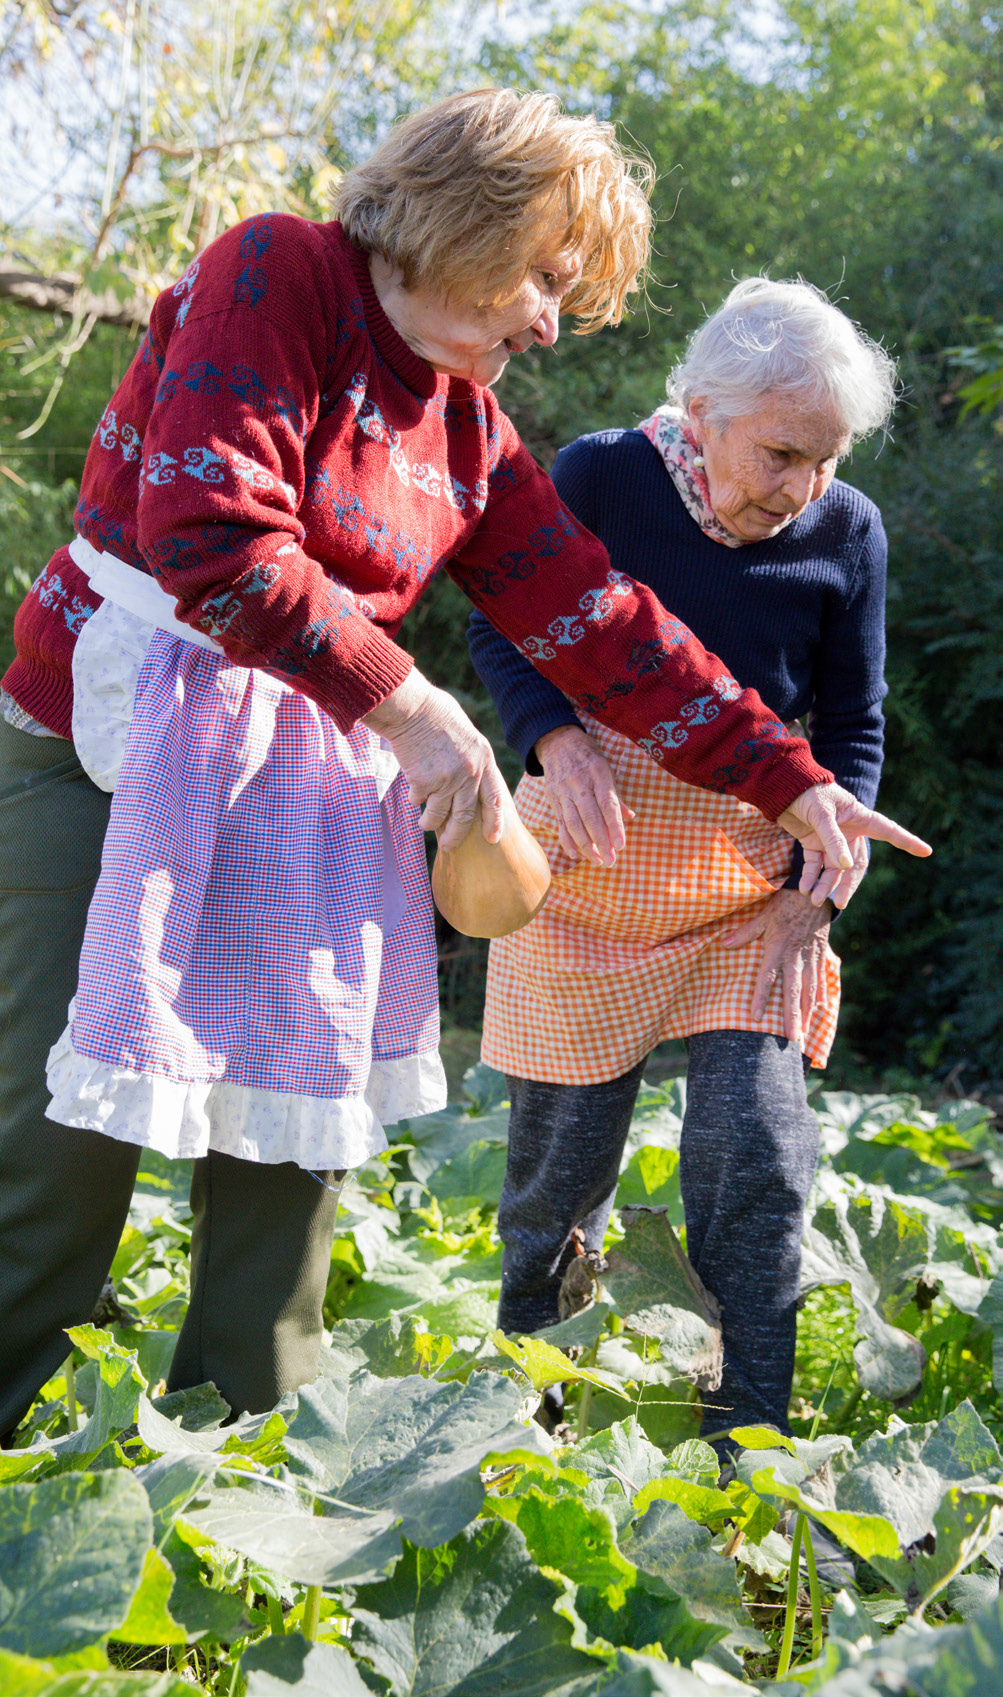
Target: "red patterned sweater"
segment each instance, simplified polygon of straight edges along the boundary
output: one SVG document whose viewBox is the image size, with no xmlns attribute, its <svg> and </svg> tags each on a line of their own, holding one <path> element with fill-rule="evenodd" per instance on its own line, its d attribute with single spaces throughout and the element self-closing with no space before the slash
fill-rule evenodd
<svg viewBox="0 0 1003 1697">
<path fill-rule="evenodd" d="M 155 303 L 148 333 L 98 425 L 86 462 L 75 526 L 91 544 L 151 573 L 176 600 L 178 617 L 216 638 L 234 663 L 266 667 L 318 702 L 345 731 L 403 681 L 413 663 L 393 637 L 436 571 L 444 567 L 485 615 L 573 700 L 588 696 L 589 712 L 638 741 L 681 780 L 739 795 L 772 818 L 808 787 L 831 778 L 809 753 L 647 590 L 612 568 L 603 546 L 568 512 L 488 389 L 434 373 L 400 338 L 378 304 L 365 256 L 349 244 L 340 227 L 276 214 L 247 221 L 216 240 Z M 72 643 L 99 600 L 63 548 L 33 584 L 14 625 L 18 653 L 2 684 L 22 707 L 54 731 L 70 736 Z"/>
</svg>

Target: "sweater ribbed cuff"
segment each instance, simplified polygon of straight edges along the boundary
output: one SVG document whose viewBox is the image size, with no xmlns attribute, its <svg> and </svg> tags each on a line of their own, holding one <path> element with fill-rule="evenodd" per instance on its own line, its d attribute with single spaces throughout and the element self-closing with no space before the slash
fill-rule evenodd
<svg viewBox="0 0 1003 1697">
<path fill-rule="evenodd" d="M 0 687 L 7 692 L 26 713 L 59 736 L 72 740 L 72 706 L 73 700 L 72 677 L 38 661 L 17 656 L 0 682 Z"/>
<path fill-rule="evenodd" d="M 741 799 L 750 802 L 774 823 L 783 811 L 805 791 L 816 786 L 835 782 L 833 774 L 815 763 L 805 744 L 803 754 L 796 748 L 785 753 L 781 744 L 774 755 L 751 768 L 748 778 L 741 791 Z"/>
<path fill-rule="evenodd" d="M 308 692 L 331 717 L 342 734 L 347 734 L 357 722 L 397 689 L 413 669 L 414 659 L 376 627 L 369 627 L 366 638 L 346 656 L 337 671 L 312 679 Z"/>
</svg>

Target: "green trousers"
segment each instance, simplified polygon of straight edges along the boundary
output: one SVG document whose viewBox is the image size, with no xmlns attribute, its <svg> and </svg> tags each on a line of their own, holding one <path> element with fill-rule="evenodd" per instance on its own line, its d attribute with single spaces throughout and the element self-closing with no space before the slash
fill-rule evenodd
<svg viewBox="0 0 1003 1697">
<path fill-rule="evenodd" d="M 46 1119 L 45 1057 L 65 1025 L 110 807 L 110 797 L 91 784 L 68 741 L 33 737 L 0 721 L 0 1443 L 10 1435 L 69 1350 L 64 1327 L 88 1322 L 111 1264 L 128 1211 L 142 1150 L 91 1131 L 64 1127 Z M 213 1153 L 193 1163 L 192 1299 L 180 1334 L 168 1384 L 173 1390 L 212 1380 L 235 1410 L 262 1411 L 315 1374 L 338 1198 L 292 1162 L 267 1166 Z"/>
</svg>

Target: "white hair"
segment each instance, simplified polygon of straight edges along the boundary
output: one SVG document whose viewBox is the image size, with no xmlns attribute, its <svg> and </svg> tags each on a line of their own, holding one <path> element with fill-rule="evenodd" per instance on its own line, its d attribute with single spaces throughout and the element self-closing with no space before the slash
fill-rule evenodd
<svg viewBox="0 0 1003 1697">
<path fill-rule="evenodd" d="M 824 292 L 803 281 L 775 281 L 761 275 L 739 281 L 721 306 L 692 336 L 681 360 L 671 373 L 667 386 L 670 399 L 687 410 L 695 396 L 706 397 L 709 420 L 719 429 L 757 411 L 767 393 L 787 394 L 811 405 L 830 405 L 853 443 L 886 426 L 896 401 L 896 366 L 890 355 L 829 301 Z"/>
</svg>

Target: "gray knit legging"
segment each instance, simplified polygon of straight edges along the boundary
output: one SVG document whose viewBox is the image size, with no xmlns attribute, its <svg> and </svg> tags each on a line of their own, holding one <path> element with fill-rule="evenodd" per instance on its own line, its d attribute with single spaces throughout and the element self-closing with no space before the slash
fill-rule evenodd
<svg viewBox="0 0 1003 1697">
<path fill-rule="evenodd" d="M 705 1433 L 733 1425 L 767 1422 L 789 1432 L 787 1412 L 793 1372 L 803 1210 L 818 1158 L 818 1127 L 806 1099 L 804 1062 L 796 1045 L 768 1034 L 724 1029 L 689 1037 L 687 1105 L 682 1129 L 680 1171 L 690 1261 L 721 1304 L 725 1363 L 723 1383 L 702 1419 Z M 506 1332 L 527 1333 L 557 1321 L 557 1296 L 564 1270 L 575 1252 L 569 1236 L 577 1225 L 587 1249 L 599 1249 L 612 1208 L 621 1158 L 644 1067 L 643 1061 L 622 1077 L 595 1085 L 565 1085 L 510 1078 L 511 1112 L 506 1176 L 499 1209 L 499 1229 L 504 1248 L 499 1324 Z"/>
</svg>

